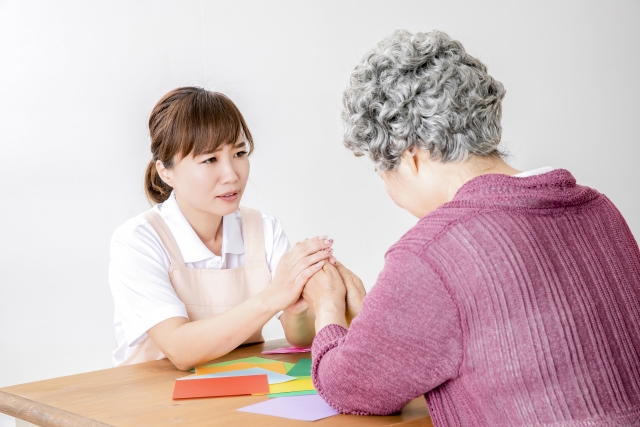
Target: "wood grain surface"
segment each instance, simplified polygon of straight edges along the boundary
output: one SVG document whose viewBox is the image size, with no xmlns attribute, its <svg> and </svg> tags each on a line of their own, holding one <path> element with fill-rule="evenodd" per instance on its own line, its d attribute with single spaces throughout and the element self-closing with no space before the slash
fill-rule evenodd
<svg viewBox="0 0 640 427">
<path fill-rule="evenodd" d="M 268 396 L 245 396 L 196 399 L 173 401 L 172 396 L 175 379 L 190 374 L 177 370 L 167 359 L 157 361 L 109 369 L 8 387 L 0 389 L 0 412 L 45 427 L 112 427 L 213 426 L 257 426 L 262 427 L 302 425 L 308 422 L 235 411 L 236 409 L 266 400 Z M 390 416 L 364 416 L 340 415 L 313 422 L 316 427 L 342 426 L 346 427 L 379 426 L 432 427 L 424 398 L 420 397 L 409 402 L 399 414 Z M 285 339 L 265 343 L 243 346 L 220 358 L 216 362 L 261 355 L 261 351 L 289 346 Z M 267 355 L 263 357 L 295 363 L 300 357 L 310 357 L 310 353 L 303 354 Z"/>
</svg>

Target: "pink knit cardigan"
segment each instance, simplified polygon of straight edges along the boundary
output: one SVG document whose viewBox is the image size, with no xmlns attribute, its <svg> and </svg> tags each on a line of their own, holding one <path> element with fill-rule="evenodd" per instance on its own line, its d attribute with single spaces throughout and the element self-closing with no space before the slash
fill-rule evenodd
<svg viewBox="0 0 640 427">
<path fill-rule="evenodd" d="M 389 414 L 400 410 L 409 400 L 424 394 L 435 426 L 530 426 L 579 427 L 640 426 L 640 250 L 621 214 L 604 195 L 578 184 L 567 170 L 558 170 L 524 179 L 501 175 L 484 175 L 471 180 L 460 189 L 453 200 L 424 217 L 387 252 L 383 271 L 365 300 L 362 311 L 348 331 L 337 325 L 328 325 L 318 333 L 313 345 L 313 381 L 319 393 L 331 406 L 346 414 Z"/>
</svg>

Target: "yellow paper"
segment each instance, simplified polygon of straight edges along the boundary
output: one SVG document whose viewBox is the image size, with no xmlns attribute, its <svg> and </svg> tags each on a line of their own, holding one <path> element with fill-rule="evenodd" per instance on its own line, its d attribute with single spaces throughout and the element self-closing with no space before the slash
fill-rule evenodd
<svg viewBox="0 0 640 427">
<path fill-rule="evenodd" d="M 242 362 L 240 363 L 224 366 L 204 366 L 196 367 L 196 375 L 202 375 L 215 373 L 226 372 L 237 370 L 253 368 L 261 368 L 286 375 L 286 370 L 284 364 L 281 362 L 259 364 Z"/>
<path fill-rule="evenodd" d="M 305 378 L 303 379 L 298 379 L 282 383 L 269 385 L 269 394 L 289 392 L 298 391 L 315 390 L 311 378 Z"/>
</svg>

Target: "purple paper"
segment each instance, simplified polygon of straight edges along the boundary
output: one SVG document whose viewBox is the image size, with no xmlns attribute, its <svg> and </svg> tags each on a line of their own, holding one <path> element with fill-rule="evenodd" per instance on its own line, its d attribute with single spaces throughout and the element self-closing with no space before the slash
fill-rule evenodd
<svg viewBox="0 0 640 427">
<path fill-rule="evenodd" d="M 296 396 L 276 398 L 270 399 L 263 402 L 238 409 L 238 411 L 261 414 L 306 421 L 314 421 L 339 414 L 332 408 L 318 395 L 303 395 L 301 396 Z"/>
<path fill-rule="evenodd" d="M 281 348 L 272 350 L 264 351 L 263 350 L 262 354 L 282 354 L 299 353 L 303 353 L 310 352 L 312 348 L 303 348 L 290 347 L 286 348 Z"/>
</svg>

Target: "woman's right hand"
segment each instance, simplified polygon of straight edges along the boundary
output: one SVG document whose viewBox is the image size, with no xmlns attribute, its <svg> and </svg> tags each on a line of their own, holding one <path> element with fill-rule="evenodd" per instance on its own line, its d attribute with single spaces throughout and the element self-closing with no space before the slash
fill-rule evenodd
<svg viewBox="0 0 640 427">
<path fill-rule="evenodd" d="M 342 264 L 336 261 L 335 266 L 345 285 L 346 289 L 346 317 L 348 324 L 360 313 L 363 300 L 366 295 L 366 291 L 360 278 Z"/>
<path fill-rule="evenodd" d="M 333 241 L 325 236 L 318 236 L 298 243 L 282 257 L 278 264 L 274 278 L 265 291 L 265 297 L 270 308 L 276 311 L 283 310 L 298 301 L 305 285 L 311 276 L 322 269 L 326 259 L 331 257 Z"/>
</svg>

